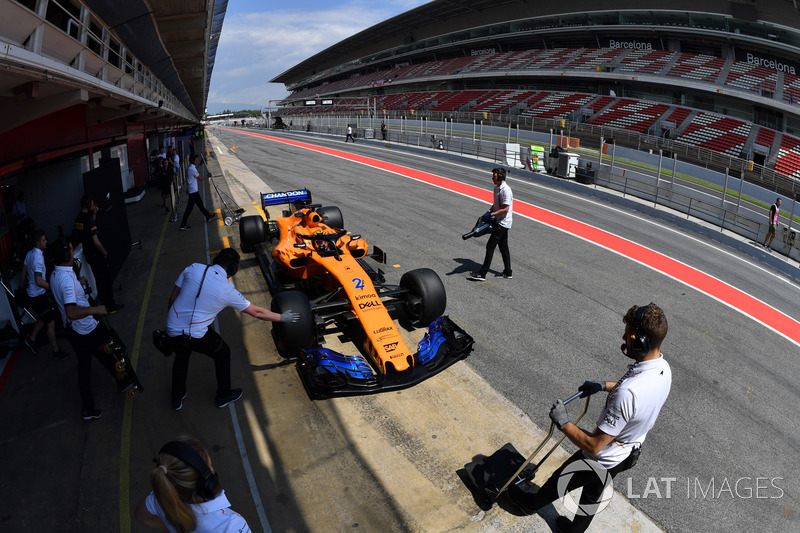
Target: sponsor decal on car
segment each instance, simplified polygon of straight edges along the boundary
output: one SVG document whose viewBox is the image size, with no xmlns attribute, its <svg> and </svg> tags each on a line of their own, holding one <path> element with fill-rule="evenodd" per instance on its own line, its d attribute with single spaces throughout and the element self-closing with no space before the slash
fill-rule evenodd
<svg viewBox="0 0 800 533">
<path fill-rule="evenodd" d="M 390 331 L 394 331 L 394 327 L 392 326 L 385 326 L 372 331 L 373 335 L 384 332 Z"/>
<path fill-rule="evenodd" d="M 366 309 L 382 307 L 382 303 L 379 301 L 370 301 L 358 304 L 359 309 L 363 310 Z"/>
<path fill-rule="evenodd" d="M 384 349 L 387 353 L 395 350 L 399 344 L 399 342 L 395 342 L 391 343 L 382 345 Z"/>
</svg>

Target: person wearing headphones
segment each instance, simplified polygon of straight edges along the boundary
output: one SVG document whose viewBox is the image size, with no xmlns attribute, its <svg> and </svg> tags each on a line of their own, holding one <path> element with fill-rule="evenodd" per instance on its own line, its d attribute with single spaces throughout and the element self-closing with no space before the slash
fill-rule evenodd
<svg viewBox="0 0 800 533">
<path fill-rule="evenodd" d="M 249 302 L 228 280 L 238 272 L 240 257 L 237 251 L 232 248 L 225 248 L 216 255 L 211 265 L 195 263 L 186 268 L 177 279 L 169 300 L 166 331 L 175 353 L 172 371 L 172 410 L 181 410 L 186 396 L 186 382 L 190 355 L 194 351 L 207 355 L 214 361 L 217 384 L 215 403 L 219 409 L 242 398 L 242 388 L 231 389 L 230 362 L 230 348 L 221 336 L 209 326 L 223 308 L 230 307 L 264 321 L 297 322 L 300 317 L 299 313 L 288 311 L 278 314 Z"/>
<path fill-rule="evenodd" d="M 200 176 L 196 167 L 199 155 L 195 154 L 191 154 L 189 160 L 189 165 L 186 170 L 187 191 L 188 195 L 187 205 L 181 221 L 180 230 L 185 232 L 191 228 L 187 224 L 189 216 L 193 209 L 196 204 L 205 218 L 207 223 L 216 218 L 216 216 L 207 210 L 199 193 L 198 180 L 204 181 L 209 178 Z"/>
<path fill-rule="evenodd" d="M 124 392 L 134 384 L 129 377 L 119 378 L 116 371 L 114 357 L 103 349 L 111 339 L 111 334 L 105 325 L 94 318 L 95 315 L 104 316 L 108 314 L 107 306 L 91 306 L 81 283 L 87 280 L 84 278 L 78 279 L 73 267 L 74 261 L 74 250 L 71 242 L 60 240 L 54 244 L 57 263 L 50 277 L 50 286 L 61 315 L 67 338 L 76 353 L 78 361 L 78 377 L 82 408 L 82 419 L 87 420 L 99 418 L 103 411 L 94 407 L 91 379 L 91 364 L 93 354 L 117 382 L 117 391 Z"/>
<path fill-rule="evenodd" d="M 621 350 L 625 356 L 636 361 L 618 381 L 587 381 L 578 388 L 584 397 L 603 391 L 608 391 L 606 403 L 593 432 L 582 429 L 570 421 L 565 405 L 559 399 L 550 410 L 550 419 L 579 450 L 556 470 L 538 492 L 533 493 L 529 482 L 509 485 L 508 498 L 523 514 L 531 514 L 576 488 L 583 487 L 577 512 L 573 521 L 561 515 L 556 520 L 557 529 L 563 532 L 583 532 L 588 528 L 595 514 L 604 508 L 603 504 L 611 495 L 604 496 L 604 492 L 616 475 L 633 467 L 638 460 L 641 446 L 657 418 L 670 392 L 672 377 L 670 366 L 662 355 L 660 349 L 668 330 L 667 320 L 663 311 L 654 302 L 644 307 L 632 306 L 624 316 L 625 331 Z M 565 475 L 571 475 L 565 487 L 559 487 L 559 481 L 566 469 Z"/>
<path fill-rule="evenodd" d="M 150 482 L 153 489 L 148 496 L 138 502 L 134 515 L 140 522 L 156 530 L 177 533 L 199 533 L 226 532 L 247 533 L 251 531 L 245 519 L 230 508 L 230 504 L 220 483 L 208 452 L 200 442 L 190 437 L 180 437 L 163 445 L 154 461 L 158 465 L 150 472 Z"/>
<path fill-rule="evenodd" d="M 21 283 L 24 287 L 29 300 L 29 305 L 36 313 L 37 319 L 29 336 L 24 337 L 24 343 L 33 353 L 37 354 L 36 339 L 40 331 L 46 326 L 46 334 L 55 358 L 64 359 L 70 355 L 60 349 L 57 342 L 55 332 L 55 313 L 49 296 L 46 291 L 51 288 L 46 279 L 46 271 L 44 255 L 44 251 L 47 247 L 47 240 L 45 232 L 38 228 L 33 234 L 34 246 L 25 257 Z"/>
<path fill-rule="evenodd" d="M 493 193 L 494 199 L 490 210 L 484 216 L 492 219 L 492 232 L 487 242 L 485 258 L 480 270 L 469 275 L 468 279 L 475 281 L 485 281 L 492 261 L 495 248 L 499 246 L 504 266 L 503 273 L 497 276 L 507 279 L 512 279 L 512 273 L 510 255 L 508 244 L 508 233 L 512 225 L 513 207 L 513 194 L 506 182 L 506 171 L 503 167 L 492 169 L 492 179 L 495 186 Z"/>
<path fill-rule="evenodd" d="M 74 223 L 74 229 L 72 238 L 82 244 L 83 256 L 89 264 L 96 280 L 98 297 L 108 310 L 110 315 L 124 308 L 124 304 L 115 303 L 112 284 L 113 280 L 109 271 L 108 252 L 99 239 L 96 218 L 99 207 L 96 201 L 90 195 L 84 195 L 81 200 L 81 210 Z"/>
</svg>

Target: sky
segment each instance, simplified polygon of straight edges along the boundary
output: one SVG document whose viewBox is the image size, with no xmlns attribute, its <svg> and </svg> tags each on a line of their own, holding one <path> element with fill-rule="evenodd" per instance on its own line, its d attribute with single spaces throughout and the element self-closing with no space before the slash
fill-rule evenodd
<svg viewBox="0 0 800 533">
<path fill-rule="evenodd" d="M 259 109 L 272 101 L 289 95 L 282 84 L 270 84 L 270 80 L 309 57 L 350 36 L 389 18 L 424 4 L 430 0 L 326 0 L 297 0 L 293 1 L 259 0 L 229 0 L 221 36 L 219 42 L 208 95 L 208 113 L 217 113 L 227 108 L 234 111 L 242 109 Z"/>
</svg>

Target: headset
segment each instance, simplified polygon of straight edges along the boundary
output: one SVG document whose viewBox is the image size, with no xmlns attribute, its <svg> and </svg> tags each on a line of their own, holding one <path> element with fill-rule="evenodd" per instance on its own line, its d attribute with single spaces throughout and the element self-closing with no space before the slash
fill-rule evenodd
<svg viewBox="0 0 800 533">
<path fill-rule="evenodd" d="M 225 248 L 216 255 L 212 264 L 216 265 L 226 261 L 228 264 L 225 269 L 228 277 L 232 277 L 238 272 L 240 259 L 238 252 L 232 248 Z"/>
<path fill-rule="evenodd" d="M 196 493 L 201 497 L 207 500 L 214 499 L 218 494 L 220 490 L 219 482 L 217 474 L 213 472 L 195 449 L 186 443 L 179 441 L 171 441 L 163 445 L 159 453 L 171 455 L 182 461 L 199 472 L 201 476 L 196 485 Z"/>
<path fill-rule="evenodd" d="M 501 167 L 497 168 L 494 168 L 492 171 L 493 177 L 500 180 L 505 181 L 507 172 L 505 168 Z"/>
<path fill-rule="evenodd" d="M 65 239 L 59 239 L 53 244 L 52 249 L 48 248 L 48 250 L 53 254 L 54 258 L 58 264 L 63 263 L 69 262 L 72 257 L 70 247 L 70 242 Z"/>
<path fill-rule="evenodd" d="M 650 341 L 647 333 L 643 326 L 643 319 L 647 306 L 638 308 L 634 316 L 634 320 L 632 326 L 632 332 L 630 336 L 630 342 L 631 352 L 628 356 L 638 359 L 645 356 L 650 350 Z"/>
</svg>

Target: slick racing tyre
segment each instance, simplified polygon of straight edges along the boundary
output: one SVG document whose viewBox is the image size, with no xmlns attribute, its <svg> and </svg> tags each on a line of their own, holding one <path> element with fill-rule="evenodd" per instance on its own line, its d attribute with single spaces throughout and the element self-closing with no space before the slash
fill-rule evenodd
<svg viewBox="0 0 800 533">
<path fill-rule="evenodd" d="M 253 253 L 256 245 L 266 241 L 266 225 L 260 216 L 246 216 L 241 219 L 239 226 L 241 248 L 243 253 Z"/>
<path fill-rule="evenodd" d="M 340 209 L 336 206 L 328 206 L 317 209 L 316 212 L 322 216 L 325 224 L 331 228 L 340 230 L 344 229 L 343 216 Z"/>
<path fill-rule="evenodd" d="M 273 298 L 271 305 L 271 311 L 280 314 L 288 310 L 301 314 L 297 322 L 286 323 L 282 322 L 273 322 L 272 335 L 280 356 L 287 358 L 297 356 L 301 350 L 313 348 L 317 343 L 314 319 L 308 298 L 302 292 L 294 290 L 277 292 Z"/>
<path fill-rule="evenodd" d="M 432 270 L 428 268 L 420 268 L 405 273 L 400 280 L 400 286 L 408 291 L 404 297 L 404 307 L 412 323 L 418 326 L 425 326 L 443 314 L 446 308 L 446 294 L 444 285 L 438 275 Z"/>
</svg>

